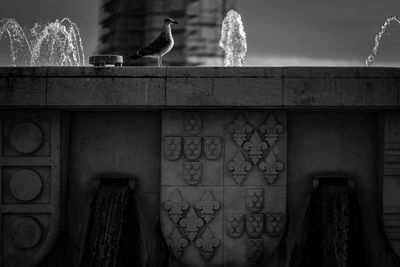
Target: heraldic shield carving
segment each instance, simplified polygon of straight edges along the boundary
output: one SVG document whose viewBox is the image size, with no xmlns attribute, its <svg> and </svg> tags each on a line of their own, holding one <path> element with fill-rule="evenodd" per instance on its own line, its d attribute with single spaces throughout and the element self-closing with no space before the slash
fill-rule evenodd
<svg viewBox="0 0 400 267">
<path fill-rule="evenodd" d="M 60 222 L 61 160 L 61 113 L 57 111 L 16 111 L 10 112 L 2 111 L 0 117 L 0 129 L 1 135 L 0 150 L 1 154 L 0 161 L 0 198 L 1 202 L 0 223 L 1 232 L 0 237 L 0 266 L 4 267 L 17 266 L 22 266 L 26 267 L 35 266 L 41 262 L 54 245 L 58 232 Z"/>
<path fill-rule="evenodd" d="M 257 266 L 263 264 L 278 246 L 285 227 L 286 215 L 286 190 L 287 150 L 286 113 L 281 111 L 165 111 L 162 115 L 162 143 L 161 214 L 161 221 L 164 237 L 171 252 L 177 260 L 188 266 Z M 172 146 L 172 136 L 174 140 L 182 140 L 178 147 Z M 172 153 L 167 150 L 178 149 L 180 153 Z"/>
</svg>

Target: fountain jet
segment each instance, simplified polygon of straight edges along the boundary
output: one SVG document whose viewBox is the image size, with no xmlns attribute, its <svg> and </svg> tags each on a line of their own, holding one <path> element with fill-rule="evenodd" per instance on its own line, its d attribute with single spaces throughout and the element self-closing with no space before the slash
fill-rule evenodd
<svg viewBox="0 0 400 267">
<path fill-rule="evenodd" d="M 0 20 L 0 40 L 7 37 L 10 42 L 11 58 L 13 66 L 17 66 L 17 59 L 22 56 L 26 62 L 29 61 L 29 66 L 48 65 L 75 66 L 81 66 L 85 64 L 85 60 L 83 47 L 79 29 L 77 25 L 68 18 L 64 18 L 47 24 L 41 24 L 37 23 L 29 30 L 27 34 L 17 21 L 11 18 L 5 18 Z"/>
<path fill-rule="evenodd" d="M 381 25 L 381 29 L 379 32 L 375 37 L 375 44 L 373 48 L 373 49 L 369 55 L 366 60 L 366 65 L 369 66 L 375 61 L 380 43 L 381 39 L 383 36 L 387 28 L 390 24 L 390 23 L 394 21 L 400 24 L 400 17 L 396 16 L 392 16 L 387 18 L 382 26 Z"/>
<path fill-rule="evenodd" d="M 224 51 L 224 66 L 242 66 L 243 62 L 245 61 L 245 57 L 247 52 L 247 47 L 246 36 L 240 14 L 233 10 L 230 10 L 225 18 L 222 23 L 221 37 L 219 45 Z"/>
</svg>

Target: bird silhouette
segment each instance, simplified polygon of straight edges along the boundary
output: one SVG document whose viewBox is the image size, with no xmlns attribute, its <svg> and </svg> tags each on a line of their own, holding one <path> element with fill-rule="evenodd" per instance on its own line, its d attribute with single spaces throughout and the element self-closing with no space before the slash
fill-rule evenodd
<svg viewBox="0 0 400 267">
<path fill-rule="evenodd" d="M 173 48 L 174 44 L 174 40 L 172 34 L 171 28 L 171 24 L 177 24 L 179 23 L 170 18 L 165 18 L 163 24 L 163 29 L 159 36 L 152 42 L 147 46 L 140 49 L 132 56 L 127 57 L 127 59 L 131 59 L 135 60 L 144 57 L 150 57 L 158 59 L 158 66 L 162 66 L 162 57 L 166 54 Z"/>
</svg>

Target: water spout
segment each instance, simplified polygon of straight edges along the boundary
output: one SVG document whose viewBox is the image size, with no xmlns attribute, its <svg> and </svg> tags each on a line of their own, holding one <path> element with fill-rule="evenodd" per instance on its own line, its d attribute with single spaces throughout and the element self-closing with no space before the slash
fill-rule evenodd
<svg viewBox="0 0 400 267">
<path fill-rule="evenodd" d="M 381 25 L 381 29 L 379 32 L 375 37 L 375 44 L 373 48 L 373 49 L 369 55 L 366 60 L 366 65 L 369 66 L 375 61 L 380 43 L 381 39 L 383 36 L 387 28 L 390 24 L 390 23 L 394 21 L 400 24 L 400 17 L 396 16 L 392 16 L 387 18 L 382 26 Z"/>
<path fill-rule="evenodd" d="M 246 35 L 240 14 L 233 10 L 230 10 L 224 20 L 222 24 L 221 37 L 219 45 L 224 51 L 224 66 L 240 66 L 244 63 L 247 50 L 247 46 Z"/>
<path fill-rule="evenodd" d="M 0 40 L 7 37 L 10 41 L 11 59 L 13 67 L 17 65 L 18 59 L 24 61 L 31 66 L 44 65 L 79 66 L 85 65 L 85 57 L 80 32 L 78 26 L 69 19 L 65 18 L 46 24 L 42 24 L 36 23 L 29 31 L 25 31 L 15 19 L 8 18 L 0 19 Z"/>
</svg>

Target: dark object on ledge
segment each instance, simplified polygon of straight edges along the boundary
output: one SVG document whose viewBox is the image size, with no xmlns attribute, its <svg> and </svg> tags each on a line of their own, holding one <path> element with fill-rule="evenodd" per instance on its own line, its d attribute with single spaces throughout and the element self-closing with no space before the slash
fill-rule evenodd
<svg viewBox="0 0 400 267">
<path fill-rule="evenodd" d="M 354 188 L 354 183 L 352 179 L 345 177 L 322 176 L 314 178 L 313 182 L 315 191 L 312 196 L 306 214 L 304 223 L 305 229 L 303 238 L 298 245 L 292 255 L 290 267 L 350 267 L 367 266 L 364 244 L 362 226 L 357 194 Z"/>
<path fill-rule="evenodd" d="M 102 66 L 111 65 L 118 66 L 122 66 L 123 62 L 123 57 L 120 55 L 113 55 L 109 54 L 111 55 L 97 55 L 89 57 L 89 64 L 96 66 Z"/>
</svg>

